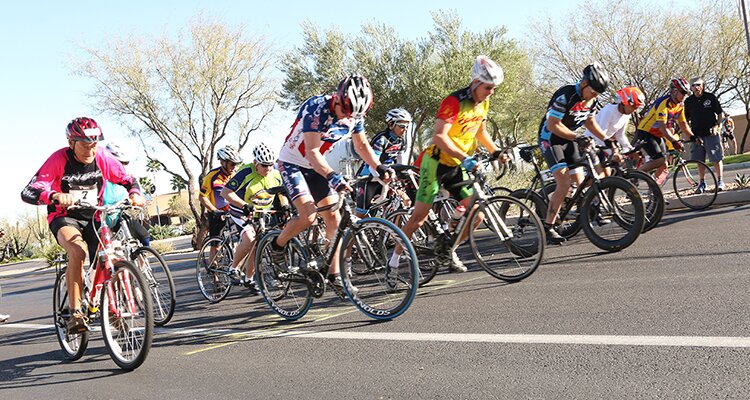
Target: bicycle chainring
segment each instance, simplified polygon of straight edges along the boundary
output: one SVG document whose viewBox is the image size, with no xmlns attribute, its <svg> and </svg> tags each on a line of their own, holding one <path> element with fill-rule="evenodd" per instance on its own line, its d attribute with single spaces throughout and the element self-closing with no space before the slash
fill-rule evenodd
<svg viewBox="0 0 750 400">
<path fill-rule="evenodd" d="M 325 293 L 326 288 L 326 284 L 325 279 L 322 274 L 318 271 L 314 270 L 308 270 L 304 272 L 307 278 L 311 283 L 310 287 L 311 291 L 313 297 L 318 298 L 322 297 Z"/>
</svg>

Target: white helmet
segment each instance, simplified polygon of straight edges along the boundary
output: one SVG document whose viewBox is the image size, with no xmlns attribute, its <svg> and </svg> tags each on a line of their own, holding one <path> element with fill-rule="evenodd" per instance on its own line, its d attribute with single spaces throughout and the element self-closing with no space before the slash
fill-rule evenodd
<svg viewBox="0 0 750 400">
<path fill-rule="evenodd" d="M 272 164 L 275 162 L 276 158 L 269 148 L 263 143 L 259 143 L 253 150 L 254 162 L 262 164 Z"/>
<path fill-rule="evenodd" d="M 231 162 L 237 164 L 241 163 L 242 159 L 237 151 L 231 146 L 227 146 L 222 148 L 217 151 L 217 156 L 219 160 Z"/>
<path fill-rule="evenodd" d="M 352 74 L 347 76 L 338 84 L 336 94 L 341 104 L 342 111 L 353 118 L 362 118 L 373 104 L 373 94 L 368 80 L 363 76 L 359 74 Z"/>
<path fill-rule="evenodd" d="M 388 111 L 386 115 L 385 121 L 389 124 L 394 123 L 400 121 L 412 122 L 412 118 L 409 112 L 402 108 L 396 108 Z"/>
<path fill-rule="evenodd" d="M 496 86 L 501 84 L 504 79 L 503 69 L 488 57 L 484 55 L 479 55 L 475 60 L 474 64 L 471 71 L 471 77 L 472 81 L 477 80 L 484 83 L 492 84 Z"/>
<path fill-rule="evenodd" d="M 124 164 L 130 162 L 130 159 L 125 151 L 117 144 L 113 142 L 109 142 L 106 147 L 107 150 L 119 161 Z"/>
</svg>

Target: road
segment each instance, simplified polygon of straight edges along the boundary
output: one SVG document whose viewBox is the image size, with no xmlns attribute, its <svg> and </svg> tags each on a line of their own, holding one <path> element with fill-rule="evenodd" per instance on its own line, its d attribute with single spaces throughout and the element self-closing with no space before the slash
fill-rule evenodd
<svg viewBox="0 0 750 400">
<path fill-rule="evenodd" d="M 431 285 L 421 289 L 409 311 L 391 322 L 375 323 L 348 304 L 327 295 L 298 323 L 286 323 L 273 315 L 259 297 L 250 297 L 244 289 L 237 287 L 223 303 L 209 305 L 197 292 L 190 253 L 168 257 L 178 287 L 178 308 L 173 321 L 155 335 L 154 346 L 145 364 L 134 372 L 122 373 L 110 359 L 97 332 L 85 356 L 77 362 L 65 362 L 51 327 L 51 298 L 53 275 L 47 270 L 0 279 L 4 293 L 0 310 L 11 313 L 13 319 L 0 326 L 0 398 L 223 398 L 491 399 L 750 398 L 750 325 L 746 316 L 750 306 L 749 235 L 750 205 L 720 207 L 700 212 L 669 212 L 658 227 L 640 237 L 633 246 L 615 255 L 601 252 L 580 235 L 565 245 L 549 248 L 542 266 L 529 278 L 517 284 L 505 284 L 486 275 L 465 252 L 461 254 L 470 271 L 463 274 L 440 274 Z"/>
</svg>

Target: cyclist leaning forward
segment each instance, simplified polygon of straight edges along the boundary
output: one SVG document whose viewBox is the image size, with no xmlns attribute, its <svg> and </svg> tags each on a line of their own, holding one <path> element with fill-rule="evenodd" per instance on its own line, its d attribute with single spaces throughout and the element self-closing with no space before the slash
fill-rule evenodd
<svg viewBox="0 0 750 400">
<path fill-rule="evenodd" d="M 594 117 L 599 105 L 596 97 L 607 89 L 609 84 L 609 76 L 598 62 L 585 67 L 583 71 L 583 78 L 577 83 L 563 86 L 555 92 L 548 105 L 548 110 L 540 125 L 539 132 L 539 145 L 543 156 L 554 176 L 556 187 L 550 199 L 547 218 L 544 223 L 548 242 L 555 244 L 561 243 L 565 240 L 554 228 L 558 213 L 571 186 L 569 167 L 581 159 L 575 131 L 583 125 L 597 138 L 603 141 L 607 138 Z M 573 174 L 579 186 L 583 180 L 582 174 Z"/>
<path fill-rule="evenodd" d="M 290 199 L 299 215 L 289 221 L 271 245 L 271 257 L 274 264 L 287 267 L 285 247 L 287 242 L 314 223 L 318 207 L 335 204 L 338 200 L 337 192 L 352 190 L 343 176 L 335 171 L 324 158 L 324 154 L 337 142 L 350 136 L 356 152 L 370 167 L 378 172 L 385 183 L 389 183 L 394 174 L 392 170 L 381 164 L 368 143 L 364 128 L 364 116 L 372 104 L 373 96 L 368 79 L 358 74 L 353 74 L 345 77 L 338 85 L 335 94 L 314 96 L 303 103 L 279 154 L 278 167 Z M 338 209 L 320 212 L 326 224 L 328 240 L 332 239 L 341 221 Z M 334 255 L 328 278 L 339 296 L 343 296 L 343 287 L 339 272 L 338 257 Z"/>
<path fill-rule="evenodd" d="M 138 184 L 133 177 L 127 173 L 120 162 L 107 151 L 97 151 L 97 143 L 104 138 L 98 123 L 90 118 L 83 117 L 72 120 L 66 128 L 68 146 L 53 153 L 41 167 L 21 193 L 22 201 L 35 205 L 47 205 L 49 228 L 59 244 L 65 249 L 68 257 L 66 276 L 68 295 L 68 307 L 72 312 L 67 324 L 69 333 L 79 333 L 88 330 L 87 319 L 81 311 L 81 298 L 84 285 L 83 268 L 87 253 L 92 256 L 98 245 L 97 226 L 101 221 L 92 222 L 94 211 L 90 209 L 66 209 L 79 200 L 101 204 L 106 181 L 124 186 L 129 192 L 130 200 L 133 205 L 140 206 L 144 204 Z"/>
<path fill-rule="evenodd" d="M 432 145 L 425 149 L 421 157 L 420 172 L 420 183 L 416 198 L 416 203 L 411 216 L 404 226 L 403 231 L 409 238 L 425 221 L 441 185 L 449 187 L 455 184 L 468 179 L 467 170 L 473 171 L 477 166 L 478 162 L 473 156 L 477 141 L 491 153 L 494 160 L 502 157 L 502 162 L 506 162 L 508 157 L 498 150 L 486 129 L 486 120 L 489 107 L 489 97 L 493 94 L 495 89 L 503 80 L 503 69 L 486 56 L 481 55 L 476 58 L 471 71 L 471 82 L 469 86 L 452 93 L 442 101 L 437 114 Z M 466 206 L 473 191 L 470 186 L 450 189 L 451 196 L 461 200 L 461 204 Z M 467 270 L 454 251 L 444 260 L 439 260 L 449 265 L 452 271 L 463 272 Z M 398 247 L 388 262 L 391 267 L 397 267 L 402 249 Z M 461 235 L 463 240 L 468 233 L 467 228 Z"/>
</svg>

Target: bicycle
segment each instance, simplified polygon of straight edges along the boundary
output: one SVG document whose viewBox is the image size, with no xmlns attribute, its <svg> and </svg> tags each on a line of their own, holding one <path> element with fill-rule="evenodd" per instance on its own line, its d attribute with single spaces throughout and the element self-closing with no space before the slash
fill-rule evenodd
<svg viewBox="0 0 750 400">
<path fill-rule="evenodd" d="M 310 228 L 288 242 L 286 248 L 286 265 L 277 265 L 271 261 L 271 243 L 279 234 L 280 230 L 270 230 L 257 243 L 255 280 L 264 299 L 275 313 L 288 320 L 296 320 L 304 316 L 310 308 L 314 298 L 322 298 L 328 286 L 326 277 L 336 251 L 339 247 L 340 276 L 343 284 L 343 291 L 331 285 L 339 298 L 347 298 L 366 316 L 379 320 L 389 320 L 402 314 L 408 309 L 416 294 L 417 284 L 417 265 L 415 252 L 405 235 L 392 223 L 381 218 L 370 217 L 359 219 L 353 212 L 353 200 L 344 193 L 340 193 L 338 203 L 318 208 L 318 212 L 338 209 L 343 210 L 340 223 L 331 242 L 320 236 L 304 237 L 312 232 L 324 233 L 319 225 Z M 397 243 L 405 249 L 397 268 L 391 268 L 388 264 L 388 253 Z M 346 263 L 347 254 L 351 255 L 351 263 Z"/>
<path fill-rule="evenodd" d="M 540 218 L 526 205 L 514 198 L 507 196 L 490 196 L 485 190 L 484 180 L 481 167 L 470 173 L 471 179 L 456 183 L 455 187 L 472 186 L 473 190 L 466 212 L 457 223 L 455 230 L 451 230 L 442 213 L 453 207 L 455 199 L 447 199 L 437 200 L 439 212 L 434 207 L 429 211 L 427 220 L 412 236 L 411 240 L 420 258 L 420 286 L 424 286 L 432 280 L 440 267 L 450 263 L 451 255 L 461 243 L 459 233 L 469 226 L 468 238 L 474 257 L 480 266 L 493 277 L 508 282 L 517 282 L 530 276 L 540 265 L 546 245 L 546 237 Z M 408 220 L 410 213 L 408 209 L 393 214 L 390 218 L 398 223 Z M 484 217 L 484 228 L 479 230 L 478 219 Z M 488 234 L 495 235 L 494 239 L 483 237 Z M 480 159 L 480 164 L 489 161 Z"/>
<path fill-rule="evenodd" d="M 99 320 L 104 341 L 109 354 L 115 363 L 124 370 L 135 370 L 145 361 L 151 347 L 153 337 L 154 321 L 152 301 L 146 278 L 132 262 L 128 261 L 123 248 L 112 240 L 110 230 L 105 222 L 97 230 L 98 247 L 93 260 L 87 269 L 82 292 L 82 312 L 91 320 Z M 67 322 L 71 315 L 71 311 L 68 305 L 66 274 L 67 266 L 63 266 L 63 260 L 55 264 L 58 269 L 53 292 L 53 319 L 58 341 L 67 358 L 71 360 L 80 359 L 87 348 L 89 339 L 89 331 L 78 333 L 68 333 Z M 110 206 L 101 206 L 79 203 L 72 207 L 87 208 L 95 210 L 91 223 L 95 223 L 95 216 L 99 213 L 104 215 L 121 210 L 126 203 L 123 201 Z"/>
<path fill-rule="evenodd" d="M 592 244 L 605 251 L 614 252 L 622 250 L 633 244 L 642 231 L 645 223 L 645 209 L 640 193 L 630 182 L 621 177 L 613 176 L 600 179 L 595 172 L 593 160 L 589 151 L 584 150 L 580 161 L 572 165 L 571 168 L 583 167 L 586 175 L 583 184 L 570 188 L 574 189 L 572 195 L 566 197 L 558 214 L 559 233 L 566 238 L 571 238 L 582 229 Z M 533 165 L 536 173 L 530 188 L 513 191 L 512 196 L 533 204 L 537 215 L 546 217 L 549 200 L 547 195 L 554 191 L 554 178 L 549 170 L 540 170 L 533 153 L 538 146 L 527 146 L 520 149 L 521 157 Z M 589 146 L 588 140 L 584 146 Z"/>
<path fill-rule="evenodd" d="M 147 281 L 151 292 L 154 309 L 154 325 L 159 326 L 164 326 L 170 321 L 174 314 L 176 303 L 176 290 L 171 271 L 163 257 L 153 248 L 149 246 L 142 246 L 139 240 L 133 237 L 129 228 L 133 217 L 123 211 L 120 216 L 119 226 L 115 227 L 114 239 L 122 244 L 126 255 L 143 274 Z M 130 207 L 134 209 L 143 210 L 138 207 Z"/>
</svg>

